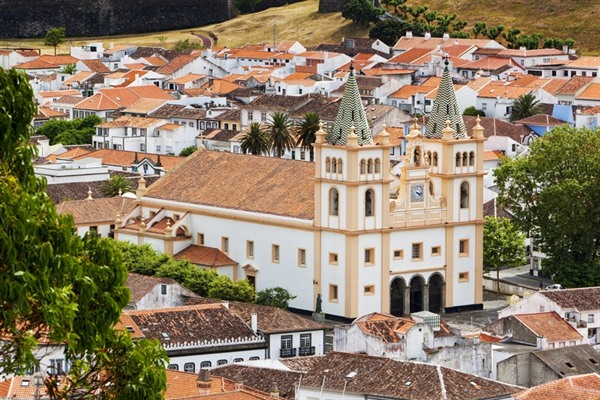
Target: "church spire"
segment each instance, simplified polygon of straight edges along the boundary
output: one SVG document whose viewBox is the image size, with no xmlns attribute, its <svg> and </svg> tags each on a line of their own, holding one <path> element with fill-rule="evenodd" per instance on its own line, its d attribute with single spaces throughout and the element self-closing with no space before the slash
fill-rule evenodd
<svg viewBox="0 0 600 400">
<path fill-rule="evenodd" d="M 350 70 L 350 74 L 346 83 L 344 93 L 335 122 L 331 131 L 326 138 L 329 143 L 336 145 L 346 145 L 348 137 L 352 128 L 354 128 L 354 132 L 358 137 L 358 145 L 372 144 L 372 137 L 362 102 L 354 73 L 354 68 L 351 63 Z"/>
<path fill-rule="evenodd" d="M 444 70 L 434 103 L 433 108 L 425 132 L 425 137 L 432 138 L 443 138 L 442 130 L 446 127 L 446 121 L 450 121 L 449 127 L 454 130 L 453 139 L 461 139 L 467 137 L 466 128 L 461 114 L 459 110 L 453 85 L 448 68 L 448 60 L 445 61 L 446 66 Z"/>
</svg>

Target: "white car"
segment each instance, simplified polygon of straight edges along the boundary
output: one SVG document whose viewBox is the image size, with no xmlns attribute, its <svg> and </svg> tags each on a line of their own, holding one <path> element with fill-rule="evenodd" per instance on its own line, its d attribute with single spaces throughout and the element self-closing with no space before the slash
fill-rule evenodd
<svg viewBox="0 0 600 400">
<path fill-rule="evenodd" d="M 545 287 L 546 290 L 559 290 L 564 288 L 560 285 L 562 284 L 553 284 Z"/>
</svg>

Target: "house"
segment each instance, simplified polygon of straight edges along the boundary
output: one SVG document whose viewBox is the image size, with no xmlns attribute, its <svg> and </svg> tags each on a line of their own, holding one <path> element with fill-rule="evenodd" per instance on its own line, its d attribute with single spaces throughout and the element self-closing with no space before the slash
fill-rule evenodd
<svg viewBox="0 0 600 400">
<path fill-rule="evenodd" d="M 191 245 L 172 256 L 177 260 L 186 260 L 194 264 L 203 269 L 210 269 L 222 275 L 228 276 L 232 280 L 238 280 L 238 263 L 227 255 L 227 248 L 223 251 L 217 248 L 205 246 L 201 237 L 198 245 Z M 246 268 L 252 268 L 249 264 Z M 224 246 L 228 241 L 224 241 Z M 254 286 L 252 282 L 249 283 Z"/>
<path fill-rule="evenodd" d="M 142 310 L 177 307 L 186 304 L 189 299 L 198 295 L 182 286 L 174 280 L 170 278 L 143 275 L 129 272 L 126 284 L 132 294 L 129 302 L 125 309 L 128 310 Z"/>
<path fill-rule="evenodd" d="M 225 129 L 208 129 L 204 131 L 201 137 L 201 141 L 204 146 L 209 150 L 235 152 L 239 152 L 239 145 L 232 145 L 231 140 L 235 137 L 240 134 L 240 131 Z"/>
<path fill-rule="evenodd" d="M 568 377 L 526 389 L 513 395 L 514 399 L 519 400 L 532 400 L 558 398 L 565 400 L 597 400 L 600 396 L 600 375 L 597 373 L 591 373 Z"/>
<path fill-rule="evenodd" d="M 28 49 L 22 48 L 18 49 L 0 48 L 0 68 L 7 70 L 11 68 L 16 65 L 35 60 L 40 56 L 40 49 Z"/>
<path fill-rule="evenodd" d="M 509 58 L 515 61 L 519 65 L 526 68 L 534 67 L 541 64 L 545 65 L 553 63 L 557 61 L 562 62 L 568 62 L 570 59 L 569 54 L 561 50 L 552 48 L 532 49 L 528 49 L 521 47 L 518 49 L 504 49 L 495 54 L 496 57 Z"/>
<path fill-rule="evenodd" d="M 408 31 L 403 37 L 399 38 L 392 48 L 392 54 L 395 56 L 413 48 L 424 48 L 432 50 L 438 48 L 443 51 L 444 51 L 446 47 L 456 45 L 465 45 L 474 46 L 480 49 L 497 49 L 502 50 L 506 48 L 494 40 L 487 39 L 455 38 L 450 38 L 448 34 L 446 34 L 442 37 L 432 37 L 430 33 L 427 33 L 422 37 L 413 36 L 412 32 Z"/>
<path fill-rule="evenodd" d="M 582 128 L 595 129 L 599 126 L 600 116 L 600 106 L 593 107 L 588 107 L 581 109 L 577 110 L 575 117 L 575 126 L 578 128 Z"/>
<path fill-rule="evenodd" d="M 299 360 L 305 368 L 307 364 L 314 362 L 317 357 L 310 357 L 301 359 L 293 358 L 282 360 L 274 365 L 270 364 L 264 365 L 264 362 L 250 362 L 240 363 L 224 365 L 210 370 L 211 375 L 237 382 L 244 382 L 244 386 L 255 388 L 263 392 L 271 392 L 275 382 L 278 391 L 278 397 L 291 400 L 296 398 L 296 388 L 301 381 L 301 377 L 303 372 L 296 370 L 295 364 L 290 365 L 290 361 Z"/>
<path fill-rule="evenodd" d="M 538 114 L 519 120 L 513 122 L 517 124 L 521 124 L 525 126 L 530 130 L 534 132 L 540 137 L 549 132 L 556 127 L 570 124 L 566 122 L 546 114 Z"/>
<path fill-rule="evenodd" d="M 195 372 L 201 369 L 247 360 L 254 360 L 265 359 L 266 355 L 267 343 L 256 331 L 256 326 L 250 327 L 239 317 L 222 304 L 206 304 L 199 305 L 143 310 L 124 310 L 118 328 L 128 330 L 134 339 L 143 338 L 158 339 L 164 348 L 170 360 L 169 369 Z"/>
<path fill-rule="evenodd" d="M 509 74 L 518 73 L 525 73 L 525 69 L 522 67 L 515 61 L 510 58 L 494 57 L 487 57 L 482 59 L 463 64 L 464 65 L 457 66 L 457 72 L 461 74 L 465 79 L 473 79 L 477 74 L 482 75 L 490 76 L 500 80 L 505 79 Z"/>
<path fill-rule="evenodd" d="M 49 184 L 59 184 L 75 182 L 88 182 L 105 180 L 109 178 L 109 168 L 102 164 L 102 160 L 95 158 L 84 157 L 76 160 L 70 159 L 63 159 L 57 158 L 54 163 L 38 164 L 34 166 L 34 173 L 39 177 L 44 177 Z"/>
<path fill-rule="evenodd" d="M 525 299 L 498 312 L 499 318 L 517 314 L 548 312 L 556 312 L 560 317 L 565 319 L 571 323 L 587 339 L 589 344 L 595 344 L 600 343 L 597 332 L 600 327 L 600 287 L 590 287 L 588 288 L 565 289 L 556 291 L 544 290 L 540 291 Z"/>
<path fill-rule="evenodd" d="M 566 377 L 592 373 L 600 374 L 600 353 L 591 346 L 586 344 L 581 345 L 538 351 L 515 351 L 506 358 L 499 360 L 496 365 L 497 371 L 497 380 L 505 383 L 528 387 L 532 387 L 561 379 Z"/>
<path fill-rule="evenodd" d="M 300 295 L 290 303 L 292 308 L 309 312 L 315 309 L 316 299 L 321 293 L 324 313 L 345 320 L 373 312 L 384 312 L 399 316 L 420 311 L 447 312 L 482 308 L 482 236 L 483 148 L 483 128 L 477 125 L 469 136 L 457 106 L 450 75 L 447 69 L 442 78 L 434 111 L 423 135 L 418 126 L 411 130 L 397 194 L 391 197 L 389 173 L 390 157 L 389 133 L 379 132 L 380 145 L 375 145 L 352 71 L 348 79 L 337 117 L 329 133 L 322 129 L 316 133 L 315 163 L 293 160 L 200 150 L 186 158 L 186 162 L 148 189 L 138 189 L 139 206 L 121 220 L 115 239 L 150 244 L 158 251 L 175 254 L 192 245 L 203 245 L 219 249 L 237 263 L 238 280 L 250 276 L 257 290 L 278 286 Z"/>
<path fill-rule="evenodd" d="M 334 325 L 334 351 L 345 352 L 391 358 L 395 360 L 411 360 L 453 368 L 468 373 L 486 377 L 490 376 L 491 358 L 491 344 L 461 337 L 460 332 L 453 330 L 436 314 L 425 311 L 421 311 L 404 318 L 392 316 L 388 314 L 374 313 L 363 316 L 357 319 L 350 325 Z"/>
</svg>

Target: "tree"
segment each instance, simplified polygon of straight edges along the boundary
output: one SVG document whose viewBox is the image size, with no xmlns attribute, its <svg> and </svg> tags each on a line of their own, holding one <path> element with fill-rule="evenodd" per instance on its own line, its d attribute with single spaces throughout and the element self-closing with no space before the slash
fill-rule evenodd
<svg viewBox="0 0 600 400">
<path fill-rule="evenodd" d="M 255 303 L 258 304 L 271 306 L 276 307 L 283 309 L 287 309 L 290 301 L 296 298 L 296 296 L 291 295 L 286 289 L 279 287 L 269 288 L 256 293 L 256 298 Z"/>
<path fill-rule="evenodd" d="M 160 399 L 166 387 L 166 376 L 164 370 L 166 355 L 158 342 L 143 341 L 132 342 L 128 332 L 114 330 L 122 309 L 129 301 L 129 291 L 125 285 L 126 273 L 120 254 L 109 239 L 91 235 L 81 238 L 77 235 L 72 217 L 58 214 L 51 200 L 45 193 L 45 180 L 36 178 L 31 161 L 36 151 L 29 145 L 32 118 L 36 111 L 32 90 L 25 75 L 14 70 L 0 70 L 0 234 L 0 302 L 11 306 L 0 309 L 0 334 L 4 339 L 0 344 L 0 374 L 16 374 L 35 367 L 37 363 L 34 355 L 41 339 L 64 344 L 66 358 L 74 361 L 65 384 L 58 385 L 61 376 L 51 375 L 45 379 L 45 384 L 53 398 L 81 398 L 93 392 L 100 398 L 123 399 Z M 121 369 L 125 364 L 130 367 L 127 372 Z"/>
<path fill-rule="evenodd" d="M 567 287 L 600 286 L 600 210 L 597 206 L 600 202 L 600 192 L 598 188 L 600 177 L 600 130 L 580 129 L 561 125 L 531 144 L 527 156 L 514 159 L 505 159 L 499 168 L 495 170 L 501 205 L 510 209 L 522 231 L 536 238 L 536 243 L 546 255 L 543 268 L 557 282 Z"/>
<path fill-rule="evenodd" d="M 246 133 L 241 137 L 240 144 L 240 148 L 243 153 L 249 153 L 256 155 L 268 154 L 270 146 L 270 140 L 268 135 L 262 128 L 259 122 L 252 122 L 249 127 Z"/>
<path fill-rule="evenodd" d="M 76 64 L 69 64 L 64 67 L 63 68 L 60 72 L 64 74 L 74 75 L 76 72 L 77 71 Z"/>
<path fill-rule="evenodd" d="M 485 111 L 478 109 L 477 110 L 475 106 L 469 106 L 463 111 L 463 115 L 466 116 L 476 116 L 485 117 Z"/>
<path fill-rule="evenodd" d="M 496 271 L 497 283 L 497 292 L 499 292 L 499 272 L 502 267 L 513 267 L 526 264 L 524 244 L 525 237 L 519 230 L 518 226 L 506 218 L 502 218 L 486 217 L 484 228 L 483 261 L 485 272 Z"/>
<path fill-rule="evenodd" d="M 128 178 L 123 175 L 115 174 L 111 178 L 104 181 L 100 184 L 99 189 L 104 196 L 111 197 L 117 196 L 117 195 L 133 191 L 133 186 L 131 182 Z"/>
<path fill-rule="evenodd" d="M 177 41 L 175 45 L 173 46 L 173 50 L 181 52 L 187 52 L 193 50 L 201 49 L 204 48 L 203 43 L 199 41 L 192 41 L 189 39 L 184 39 Z"/>
<path fill-rule="evenodd" d="M 512 111 L 510 121 L 515 121 L 530 117 L 541 113 L 541 108 L 539 104 L 539 100 L 536 100 L 534 94 L 528 93 L 518 97 L 518 98 L 513 101 Z"/>
<path fill-rule="evenodd" d="M 389 46 L 395 45 L 399 38 L 405 35 L 407 31 L 412 29 L 412 24 L 401 20 L 398 18 L 389 18 L 387 19 L 380 20 L 369 30 L 369 37 L 373 39 L 379 39 Z"/>
<path fill-rule="evenodd" d="M 502 25 L 495 25 L 497 26 L 492 26 L 488 27 L 486 31 L 482 32 L 488 39 L 492 40 L 496 40 L 504 30 L 505 27 Z"/>
<path fill-rule="evenodd" d="M 320 128 L 320 124 L 321 120 L 319 115 L 314 112 L 307 112 L 303 117 L 303 119 L 300 123 L 298 131 L 298 135 L 296 145 L 309 152 L 310 161 L 314 161 L 314 150 L 313 145 L 316 140 L 316 133 Z"/>
<path fill-rule="evenodd" d="M 512 28 L 502 34 L 502 35 L 507 42 L 510 49 L 513 49 L 518 48 L 518 41 L 519 35 L 521 32 L 521 30 L 517 28 Z"/>
<path fill-rule="evenodd" d="M 268 131 L 270 138 L 271 147 L 276 157 L 282 157 L 287 150 L 291 150 L 295 144 L 295 140 L 292 134 L 292 126 L 290 121 L 288 115 L 282 112 L 275 112 L 271 114 L 271 122 L 267 125 L 269 125 Z"/>
<path fill-rule="evenodd" d="M 195 146 L 190 146 L 183 149 L 181 151 L 179 155 L 179 156 L 183 156 L 186 157 L 192 154 L 197 150 L 197 146 L 193 145 Z"/>
<path fill-rule="evenodd" d="M 380 15 L 384 14 L 384 10 L 373 5 L 373 3 L 367 0 L 349 0 L 346 4 L 342 11 L 342 17 L 353 21 L 362 25 L 367 26 L 378 21 Z"/>
<path fill-rule="evenodd" d="M 254 289 L 246 279 L 233 282 L 230 278 L 224 275 L 218 275 L 213 281 L 211 287 L 208 292 L 208 297 L 226 300 L 245 302 L 252 302 L 255 297 Z"/>
<path fill-rule="evenodd" d="M 158 268 L 156 272 L 156 276 L 169 278 L 173 279 L 185 287 L 197 294 L 204 297 L 208 296 L 210 289 L 218 275 L 216 272 L 208 269 L 202 269 L 186 260 L 177 261 L 172 258 L 170 258 Z"/>
<path fill-rule="evenodd" d="M 92 137 L 95 133 L 95 126 L 101 123 L 102 121 L 97 115 L 91 115 L 82 119 L 75 119 L 70 121 L 60 120 L 51 120 L 47 122 L 38 129 L 36 133 L 45 136 L 50 140 L 50 144 L 55 144 L 60 143 L 64 145 L 85 144 L 92 144 Z"/>
<path fill-rule="evenodd" d="M 487 27 L 486 23 L 482 22 L 477 22 L 472 29 L 473 34 L 474 34 L 476 39 L 477 39 L 479 34 L 481 34 L 485 36 L 487 32 Z"/>
<path fill-rule="evenodd" d="M 63 27 L 52 27 L 46 33 L 44 41 L 44 45 L 54 47 L 54 55 L 58 54 L 57 53 L 57 47 L 64 42 L 66 34 L 66 29 Z"/>
</svg>

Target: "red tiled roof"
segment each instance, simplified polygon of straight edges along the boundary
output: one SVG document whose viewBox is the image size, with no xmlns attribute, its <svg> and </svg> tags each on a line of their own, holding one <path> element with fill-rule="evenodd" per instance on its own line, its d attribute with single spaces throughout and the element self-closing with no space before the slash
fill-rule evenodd
<svg viewBox="0 0 600 400">
<path fill-rule="evenodd" d="M 219 249 L 207 246 L 191 245 L 173 256 L 177 260 L 182 260 L 186 259 L 192 263 L 204 266 L 210 267 L 233 266 L 237 265 L 238 263 L 229 257 Z"/>
<path fill-rule="evenodd" d="M 569 377 L 553 381 L 521 391 L 512 396 L 517 400 L 548 400 L 552 399 L 571 400 L 596 400 L 600 399 L 600 375 L 595 374 L 589 374 Z"/>
<path fill-rule="evenodd" d="M 578 331 L 565 321 L 555 312 L 546 312 L 548 313 L 515 314 L 514 317 L 526 326 L 537 336 L 542 336 L 547 338 L 548 342 L 554 342 L 563 341 L 565 342 L 582 339 L 581 335 Z"/>
</svg>

